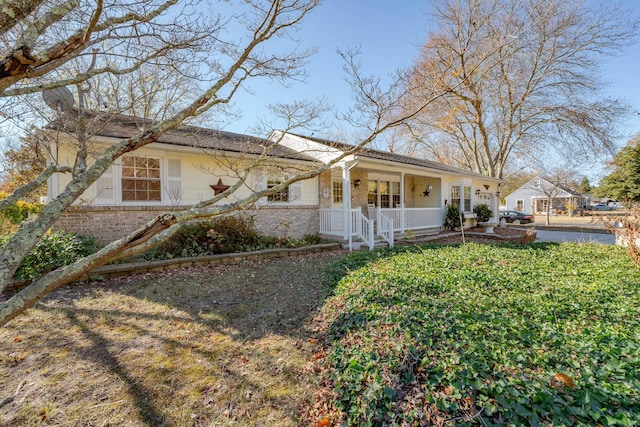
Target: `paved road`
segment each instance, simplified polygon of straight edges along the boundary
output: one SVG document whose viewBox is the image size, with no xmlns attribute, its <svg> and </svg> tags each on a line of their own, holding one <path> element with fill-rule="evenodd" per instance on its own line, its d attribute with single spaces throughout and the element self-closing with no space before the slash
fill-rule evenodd
<svg viewBox="0 0 640 427">
<path fill-rule="evenodd" d="M 536 241 L 541 242 L 592 242 L 604 244 L 615 244 L 615 236 L 612 234 L 566 231 L 539 230 L 538 228 Z"/>
</svg>

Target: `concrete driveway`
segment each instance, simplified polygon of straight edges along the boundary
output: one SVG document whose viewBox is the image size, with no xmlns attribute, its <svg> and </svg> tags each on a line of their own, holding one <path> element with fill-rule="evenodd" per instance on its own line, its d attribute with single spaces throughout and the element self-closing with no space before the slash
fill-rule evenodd
<svg viewBox="0 0 640 427">
<path fill-rule="evenodd" d="M 609 233 L 595 232 L 570 231 L 550 230 L 546 230 L 536 229 L 537 234 L 536 241 L 539 242 L 575 242 L 586 243 L 615 244 L 615 236 Z"/>
</svg>

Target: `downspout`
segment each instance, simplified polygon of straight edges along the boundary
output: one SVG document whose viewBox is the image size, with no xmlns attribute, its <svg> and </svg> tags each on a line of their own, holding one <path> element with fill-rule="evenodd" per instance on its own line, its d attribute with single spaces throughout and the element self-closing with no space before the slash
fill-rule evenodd
<svg viewBox="0 0 640 427">
<path fill-rule="evenodd" d="M 358 159 L 353 160 L 351 165 L 349 165 L 349 161 L 345 161 L 342 166 L 343 176 L 343 201 L 344 227 L 345 238 L 347 239 L 349 251 L 353 250 L 351 207 L 351 187 L 350 170 L 358 164 Z"/>
</svg>

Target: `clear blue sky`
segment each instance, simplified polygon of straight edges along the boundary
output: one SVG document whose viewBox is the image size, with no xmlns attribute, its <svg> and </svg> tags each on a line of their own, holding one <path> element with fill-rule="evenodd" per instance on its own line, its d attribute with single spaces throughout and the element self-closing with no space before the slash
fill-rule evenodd
<svg viewBox="0 0 640 427">
<path fill-rule="evenodd" d="M 309 76 L 305 83 L 295 84 L 288 90 L 279 85 L 253 81 L 249 84 L 254 94 L 238 93 L 234 100 L 234 105 L 243 112 L 243 118 L 225 129 L 242 133 L 247 132 L 257 117 L 263 117 L 267 112 L 263 106 L 276 101 L 284 102 L 296 99 L 313 99 L 323 96 L 338 109 L 345 110 L 351 103 L 351 89 L 344 80 L 343 62 L 336 49 L 345 50 L 350 47 L 360 47 L 361 52 L 360 59 L 365 73 L 385 77 L 397 69 L 409 66 L 417 56 L 421 43 L 425 40 L 429 23 L 426 12 L 429 6 L 427 0 L 403 0 L 395 2 L 388 0 L 326 0 L 305 19 L 296 35 L 303 46 L 315 46 L 320 51 L 311 58 L 307 69 Z"/>
<path fill-rule="evenodd" d="M 428 16 L 429 2 L 425 0 L 325 0 L 303 23 L 297 35 L 303 46 L 316 46 L 320 51 L 311 59 L 308 67 L 309 77 L 305 83 L 293 85 L 290 89 L 284 89 L 280 85 L 261 82 L 249 83 L 254 94 L 240 93 L 234 100 L 234 106 L 243 112 L 243 118 L 224 129 L 246 134 L 257 118 L 267 116 L 265 105 L 272 102 L 325 96 L 337 109 L 344 109 L 352 103 L 350 89 L 344 81 L 341 59 L 336 52 L 337 47 L 344 50 L 349 47 L 360 46 L 362 52 L 361 61 L 366 72 L 384 77 L 396 69 L 410 65 L 417 56 L 421 44 L 426 38 L 427 32 L 433 28 Z M 640 113 L 640 85 L 639 81 L 640 55 L 640 42 L 636 42 L 634 46 L 604 64 L 602 69 L 605 79 L 613 83 L 609 92 L 612 96 L 626 98 Z M 626 122 L 622 130 L 627 138 L 640 130 L 640 116 L 636 115 Z M 624 7 L 634 9 L 633 14 L 640 17 L 640 0 L 624 0 Z"/>
</svg>

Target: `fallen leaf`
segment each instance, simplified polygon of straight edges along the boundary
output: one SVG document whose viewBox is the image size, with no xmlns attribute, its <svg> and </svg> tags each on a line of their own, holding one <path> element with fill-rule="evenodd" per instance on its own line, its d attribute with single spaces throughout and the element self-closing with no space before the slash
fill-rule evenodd
<svg viewBox="0 0 640 427">
<path fill-rule="evenodd" d="M 550 378 L 549 383 L 550 386 L 560 391 L 561 391 L 566 387 L 572 388 L 575 386 L 573 378 L 566 374 L 562 373 L 557 373 L 552 377 Z"/>
</svg>

